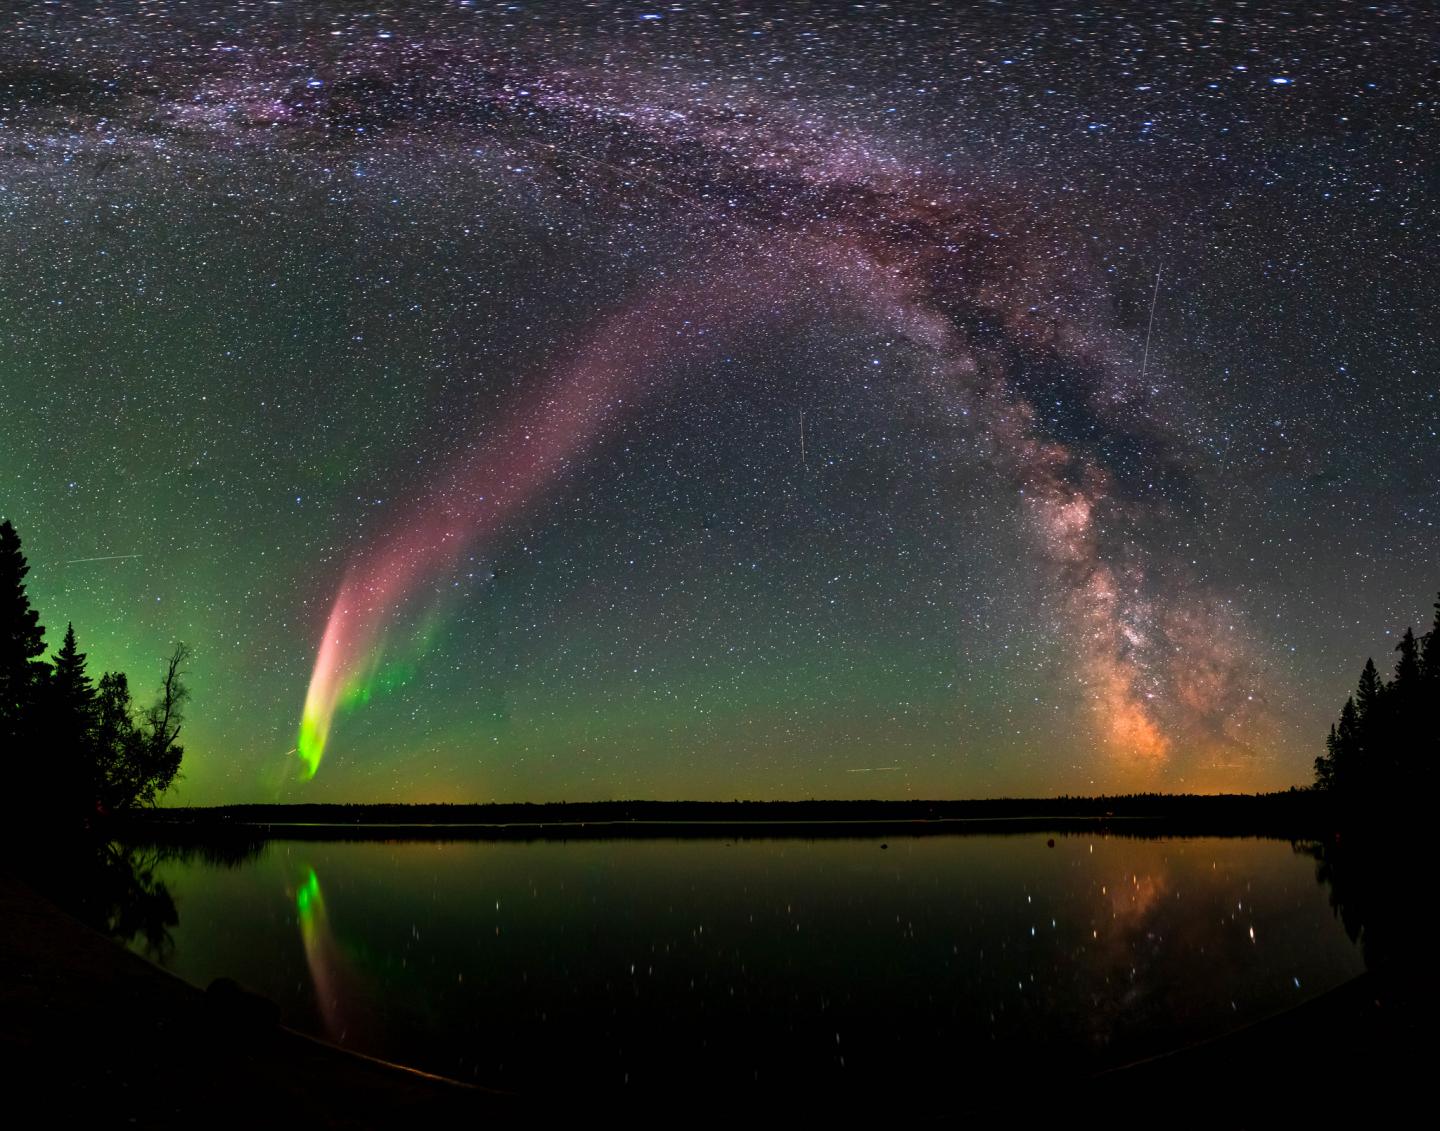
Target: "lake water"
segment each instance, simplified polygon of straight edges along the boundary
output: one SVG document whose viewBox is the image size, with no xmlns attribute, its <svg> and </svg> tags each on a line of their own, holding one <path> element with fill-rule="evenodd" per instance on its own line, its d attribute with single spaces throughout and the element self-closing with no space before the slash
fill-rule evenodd
<svg viewBox="0 0 1440 1131">
<path fill-rule="evenodd" d="M 776 1087 L 929 1090 L 1021 1071 L 1092 1072 L 1210 1037 L 1309 999 L 1361 972 L 1363 960 L 1333 915 L 1313 862 L 1284 841 L 1231 838 L 1137 839 L 1042 833 L 874 839 L 676 839 L 437 843 L 273 841 L 237 867 L 169 859 L 157 869 L 180 913 L 164 965 L 198 986 L 224 974 L 280 1003 L 285 1023 L 360 1051 L 466 1080 L 524 1092 L 576 1087 L 658 1089 Z"/>
</svg>

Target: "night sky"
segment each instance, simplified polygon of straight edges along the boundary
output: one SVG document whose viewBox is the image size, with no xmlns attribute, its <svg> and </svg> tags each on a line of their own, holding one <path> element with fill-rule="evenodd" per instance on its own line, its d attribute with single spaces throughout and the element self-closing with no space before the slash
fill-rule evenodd
<svg viewBox="0 0 1440 1131">
<path fill-rule="evenodd" d="M 1425 626 L 1440 576 L 1440 351 L 1437 347 L 1440 21 L 1429 4 L 1083 4 L 602 4 L 153 2 L 12 4 L 0 43 L 0 512 L 18 525 L 52 647 L 72 619 L 94 670 L 120 668 L 147 694 L 173 639 L 193 645 L 184 775 L 171 801 L 927 797 L 1270 788 L 1301 783 L 1367 652 L 1386 668 L 1399 629 Z"/>
</svg>

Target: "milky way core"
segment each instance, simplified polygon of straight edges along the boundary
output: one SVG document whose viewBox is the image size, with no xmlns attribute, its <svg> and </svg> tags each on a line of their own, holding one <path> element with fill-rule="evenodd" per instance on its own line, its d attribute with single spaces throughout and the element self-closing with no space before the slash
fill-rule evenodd
<svg viewBox="0 0 1440 1131">
<path fill-rule="evenodd" d="M 962 6 L 490 5 L 442 0 L 379 7 L 157 3 L 25 4 L 0 47 L 3 434 L 0 508 L 21 530 L 44 623 L 74 621 L 94 664 L 144 672 L 176 637 L 195 646 L 184 801 L 833 797 L 864 784 L 896 796 L 1275 788 L 1303 781 L 1364 651 L 1388 656 L 1396 626 L 1422 623 L 1436 584 L 1440 414 L 1436 362 L 1436 19 L 1422 4 L 1277 15 L 1206 5 L 963 11 Z"/>
</svg>

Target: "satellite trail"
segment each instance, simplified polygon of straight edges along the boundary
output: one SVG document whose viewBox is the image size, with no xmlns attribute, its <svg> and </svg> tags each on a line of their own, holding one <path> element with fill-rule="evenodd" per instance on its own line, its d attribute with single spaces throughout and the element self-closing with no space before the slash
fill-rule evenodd
<svg viewBox="0 0 1440 1131">
<path fill-rule="evenodd" d="M 1150 309 L 1144 348 L 1144 354 L 1142 362 L 1141 381 L 1143 385 L 1148 369 L 1148 359 L 1156 306 L 1161 279 L 1161 271 L 1158 267 L 1152 297 L 1152 301 Z"/>
</svg>

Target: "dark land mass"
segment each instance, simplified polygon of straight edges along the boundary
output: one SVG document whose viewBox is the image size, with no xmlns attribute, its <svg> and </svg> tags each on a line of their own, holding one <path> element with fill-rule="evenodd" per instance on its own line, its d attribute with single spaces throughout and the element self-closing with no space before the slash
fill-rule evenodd
<svg viewBox="0 0 1440 1131">
<path fill-rule="evenodd" d="M 1110 797 L 1013 798 L 946 801 L 626 801 L 474 804 L 297 804 L 154 809 L 127 816 L 115 829 L 122 835 L 184 842 L 239 837 L 301 839 L 555 839 L 709 836 L 738 837 L 858 837 L 1038 831 L 1099 831 L 1125 835 L 1240 835 L 1303 838 L 1324 836 L 1333 826 L 1329 797 L 1309 790 L 1257 795 L 1140 794 Z"/>
</svg>

